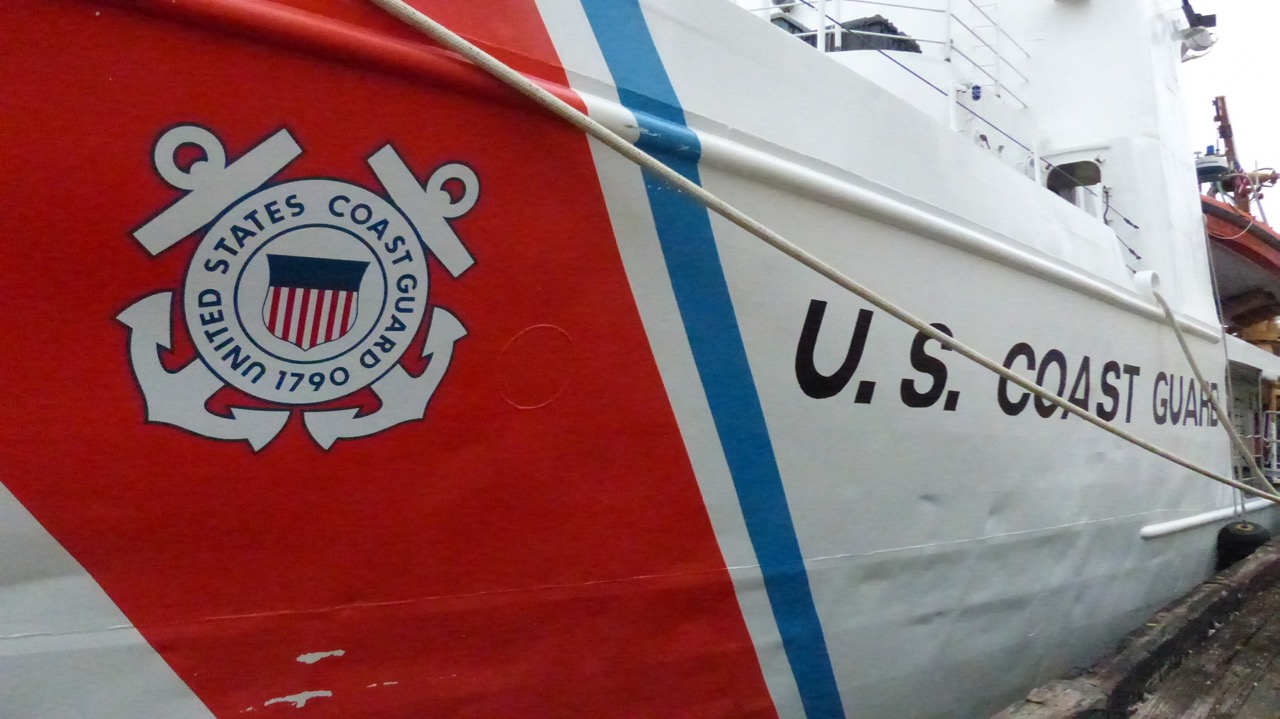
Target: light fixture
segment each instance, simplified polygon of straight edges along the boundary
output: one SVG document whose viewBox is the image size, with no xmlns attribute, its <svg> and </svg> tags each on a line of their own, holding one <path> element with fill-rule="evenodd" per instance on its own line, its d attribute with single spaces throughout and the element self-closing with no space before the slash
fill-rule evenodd
<svg viewBox="0 0 1280 719">
<path fill-rule="evenodd" d="M 1187 28 L 1180 33 L 1183 40 L 1183 46 L 1188 51 L 1198 53 L 1208 51 L 1217 41 L 1217 36 L 1206 27 L 1200 26 Z"/>
</svg>

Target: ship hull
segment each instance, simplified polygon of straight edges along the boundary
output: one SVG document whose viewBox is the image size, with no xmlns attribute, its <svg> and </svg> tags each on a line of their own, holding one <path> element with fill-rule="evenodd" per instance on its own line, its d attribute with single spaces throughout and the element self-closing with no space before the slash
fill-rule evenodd
<svg viewBox="0 0 1280 719">
<path fill-rule="evenodd" d="M 5 30 L 5 64 L 16 79 L 2 117 L 22 138 L 0 149 L 5 178 L 5 387 L 17 421 L 4 423 L 0 505 L 6 561 L 0 567 L 0 688 L 7 716 L 224 717 L 301 708 L 316 716 L 979 716 L 1096 654 L 1210 571 L 1215 525 L 1143 540 L 1142 528 L 1232 505 L 1231 493 L 1031 397 L 761 243 L 368 6 L 210 1 L 171 3 L 20 2 Z M 424 2 L 422 7 L 712 191 L 914 313 L 1088 410 L 1219 472 L 1231 472 L 1226 437 L 1199 388 L 1167 322 L 1131 285 L 1117 246 L 1049 197 L 865 83 L 846 102 L 878 105 L 879 125 L 823 160 L 765 107 L 727 107 L 744 87 L 707 88 L 706 74 L 737 60 L 732 44 L 680 34 L 705 19 L 754 23 L 716 6 L 511 0 L 495 11 Z M 271 303 L 260 258 L 274 253 L 343 265 L 344 278 L 303 277 L 289 346 L 273 343 L 258 325 L 294 311 Z M 1205 376 L 1222 377 L 1227 359 L 1211 320 L 1181 313 Z M 895 170 L 907 149 L 928 149 L 934 168 Z M 793 97 L 772 74 L 759 96 Z M 330 291 L 359 307 L 340 321 Z"/>
</svg>

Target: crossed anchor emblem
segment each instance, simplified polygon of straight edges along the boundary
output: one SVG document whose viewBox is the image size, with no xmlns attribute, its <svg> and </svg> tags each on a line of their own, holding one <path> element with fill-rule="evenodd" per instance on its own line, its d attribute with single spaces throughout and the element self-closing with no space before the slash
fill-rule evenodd
<svg viewBox="0 0 1280 719">
<path fill-rule="evenodd" d="M 189 266 L 180 304 L 169 290 L 145 296 L 117 316 L 130 329 L 130 362 L 146 403 L 146 419 L 219 440 L 245 441 L 258 452 L 280 434 L 294 408 L 302 408 L 305 427 L 320 446 L 329 450 L 338 440 L 368 436 L 423 417 L 453 358 L 455 344 L 467 334 L 463 324 L 446 308 L 431 307 L 428 329 L 419 353 L 429 364 L 415 377 L 399 364 L 427 315 L 428 255 L 456 279 L 475 263 L 450 224 L 476 206 L 480 189 L 479 177 L 465 164 L 453 162 L 436 167 L 422 184 L 389 143 L 367 159 L 386 196 L 354 184 L 325 178 L 271 181 L 303 151 L 287 129 L 281 129 L 230 163 L 216 135 L 197 125 L 181 125 L 164 132 L 155 145 L 152 161 L 162 180 L 186 193 L 132 234 L 151 255 L 161 254 L 203 229 L 204 233 Z M 173 311 L 181 311 L 199 358 L 171 373 L 160 362 L 160 350 L 172 349 L 171 324 Z M 208 411 L 207 402 L 219 389 L 229 385 L 284 409 L 230 408 L 227 416 Z M 382 402 L 377 411 L 361 416 L 357 408 L 315 409 L 369 386 Z M 184 146 L 196 147 L 204 156 L 184 169 L 178 159 Z"/>
</svg>

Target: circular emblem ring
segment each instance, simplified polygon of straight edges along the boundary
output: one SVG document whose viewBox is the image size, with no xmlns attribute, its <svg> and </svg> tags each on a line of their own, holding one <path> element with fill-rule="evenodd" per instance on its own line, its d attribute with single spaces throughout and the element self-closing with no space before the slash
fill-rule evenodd
<svg viewBox="0 0 1280 719">
<path fill-rule="evenodd" d="M 423 322 L 427 298 L 427 270 L 424 247 L 415 229 L 398 209 L 379 196 L 359 186 L 333 180 L 304 179 L 267 187 L 237 202 L 215 221 L 196 250 L 185 280 L 184 315 L 199 356 L 221 380 L 253 396 L 271 402 L 293 405 L 322 403 L 343 397 L 371 384 L 396 365 Z"/>
</svg>

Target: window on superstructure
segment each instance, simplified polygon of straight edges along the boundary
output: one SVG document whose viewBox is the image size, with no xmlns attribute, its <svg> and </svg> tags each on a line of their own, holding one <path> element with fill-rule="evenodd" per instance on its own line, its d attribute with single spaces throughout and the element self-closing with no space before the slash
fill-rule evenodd
<svg viewBox="0 0 1280 719">
<path fill-rule="evenodd" d="M 1101 168 L 1097 162 L 1090 160 L 1082 160 L 1052 166 L 1046 177 L 1046 185 L 1049 190 L 1063 199 L 1092 214 L 1096 214 L 1097 192 L 1088 188 L 1101 184 Z"/>
<path fill-rule="evenodd" d="M 851 51 L 862 50 L 893 50 L 920 54 L 922 51 L 919 44 L 889 20 L 878 14 L 873 16 L 856 19 L 840 24 L 844 31 L 839 34 L 840 38 L 838 43 L 829 42 L 829 50 Z"/>
<path fill-rule="evenodd" d="M 806 32 L 806 28 L 800 25 L 789 17 L 785 15 L 779 15 L 772 18 L 770 21 L 774 26 L 779 28 L 794 36 Z M 801 38 L 809 44 L 814 46 L 815 42 L 812 36 L 805 38 Z"/>
</svg>

